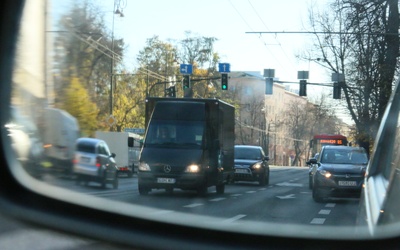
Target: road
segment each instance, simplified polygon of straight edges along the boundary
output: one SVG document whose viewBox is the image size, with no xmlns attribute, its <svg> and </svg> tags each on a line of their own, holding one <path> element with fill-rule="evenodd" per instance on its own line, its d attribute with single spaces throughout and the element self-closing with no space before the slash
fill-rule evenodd
<svg viewBox="0 0 400 250">
<path fill-rule="evenodd" d="M 77 185 L 73 179 L 52 175 L 44 175 L 44 180 L 54 185 L 65 187 L 71 190 L 131 204 L 143 205 L 160 209 L 157 213 L 164 214 L 179 212 L 220 217 L 224 222 L 233 222 L 242 220 L 297 224 L 301 225 L 332 226 L 354 226 L 356 222 L 356 216 L 359 199 L 335 199 L 322 203 L 313 202 L 311 191 L 308 187 L 308 168 L 294 167 L 271 167 L 270 182 L 268 186 L 262 187 L 254 182 L 239 182 L 227 185 L 224 194 L 217 194 L 214 187 L 210 187 L 206 197 L 198 197 L 196 192 L 186 191 L 175 189 L 173 193 L 168 193 L 163 190 L 154 190 L 147 196 L 139 195 L 136 176 L 130 178 L 121 175 L 119 179 L 119 188 L 115 190 L 110 184 L 103 190 L 99 184 L 92 182 L 87 185 Z"/>
</svg>

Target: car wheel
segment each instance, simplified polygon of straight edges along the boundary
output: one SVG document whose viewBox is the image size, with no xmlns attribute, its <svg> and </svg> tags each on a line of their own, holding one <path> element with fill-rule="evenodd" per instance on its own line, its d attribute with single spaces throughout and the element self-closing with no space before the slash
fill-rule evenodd
<svg viewBox="0 0 400 250">
<path fill-rule="evenodd" d="M 225 188 L 225 184 L 223 183 L 221 184 L 216 185 L 216 192 L 219 194 L 224 194 Z"/>
<path fill-rule="evenodd" d="M 105 175 L 104 175 L 101 181 L 101 188 L 105 189 L 106 187 L 107 182 L 106 177 Z"/>
<path fill-rule="evenodd" d="M 312 189 L 313 187 L 313 182 L 312 184 L 313 181 L 311 176 L 309 176 L 309 189 Z"/>
<path fill-rule="evenodd" d="M 148 194 L 150 191 L 150 189 L 139 184 L 138 186 L 139 194 L 142 195 L 148 195 Z"/>
<path fill-rule="evenodd" d="M 112 185 L 113 183 L 113 188 L 116 189 L 118 189 L 119 184 L 118 173 L 115 174 L 115 180 L 114 178 Z"/>
<path fill-rule="evenodd" d="M 312 190 L 312 196 L 314 201 L 319 203 L 323 201 L 323 198 L 320 193 L 317 187 L 314 187 Z"/>
<path fill-rule="evenodd" d="M 267 177 L 265 173 L 260 177 L 259 181 L 259 185 L 261 186 L 265 186 L 266 184 L 266 179 Z"/>
<path fill-rule="evenodd" d="M 270 177 L 269 171 L 266 177 L 266 180 L 265 185 L 269 185 L 269 175 Z"/>
</svg>

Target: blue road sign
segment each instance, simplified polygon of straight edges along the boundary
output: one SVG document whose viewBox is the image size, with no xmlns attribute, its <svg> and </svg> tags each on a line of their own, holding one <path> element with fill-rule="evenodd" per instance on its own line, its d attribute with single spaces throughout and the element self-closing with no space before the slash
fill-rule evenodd
<svg viewBox="0 0 400 250">
<path fill-rule="evenodd" d="M 230 64 L 228 63 L 219 63 L 219 72 L 222 73 L 229 73 L 230 71 Z"/>
<path fill-rule="evenodd" d="M 180 64 L 180 73 L 183 74 L 192 74 L 193 68 L 191 64 Z"/>
</svg>

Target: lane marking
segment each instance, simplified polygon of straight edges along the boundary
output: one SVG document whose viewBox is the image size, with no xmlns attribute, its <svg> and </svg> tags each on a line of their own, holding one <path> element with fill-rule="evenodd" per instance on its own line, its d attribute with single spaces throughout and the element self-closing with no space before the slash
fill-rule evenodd
<svg viewBox="0 0 400 250">
<path fill-rule="evenodd" d="M 325 207 L 334 208 L 336 204 L 337 203 L 327 203 L 325 206 Z"/>
<path fill-rule="evenodd" d="M 282 196 L 276 196 L 277 198 L 282 199 L 291 199 L 295 198 L 295 194 L 288 194 L 290 195 Z"/>
<path fill-rule="evenodd" d="M 299 183 L 281 182 L 283 183 L 277 183 L 276 186 L 280 186 L 295 187 L 303 187 L 303 184 Z"/>
<path fill-rule="evenodd" d="M 225 200 L 227 198 L 214 198 L 216 199 L 212 199 L 208 201 L 214 202 L 221 201 L 221 200 Z"/>
<path fill-rule="evenodd" d="M 311 224 L 315 224 L 320 225 L 324 224 L 324 223 L 326 219 L 324 218 L 315 218 L 309 223 Z"/>
<path fill-rule="evenodd" d="M 242 196 L 242 194 L 234 194 L 230 195 L 235 197 L 238 196 Z"/>
<path fill-rule="evenodd" d="M 331 211 L 332 210 L 325 209 L 321 209 L 323 210 L 320 210 L 318 214 L 327 215 L 329 215 Z"/>
<path fill-rule="evenodd" d="M 190 204 L 182 207 L 191 208 L 204 205 L 205 204 L 197 203 L 192 203 L 194 204 Z"/>
<path fill-rule="evenodd" d="M 231 223 L 240 219 L 246 216 L 247 215 L 241 214 L 238 215 L 233 217 L 222 221 L 224 222 L 222 223 Z"/>
<path fill-rule="evenodd" d="M 256 193 L 256 191 L 248 191 L 245 193 Z"/>
</svg>

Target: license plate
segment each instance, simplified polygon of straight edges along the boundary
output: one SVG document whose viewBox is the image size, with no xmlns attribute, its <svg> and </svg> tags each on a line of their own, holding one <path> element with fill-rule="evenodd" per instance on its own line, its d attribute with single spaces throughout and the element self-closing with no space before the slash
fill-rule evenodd
<svg viewBox="0 0 400 250">
<path fill-rule="evenodd" d="M 91 158 L 87 157 L 81 157 L 81 162 L 85 163 L 89 163 Z"/>
<path fill-rule="evenodd" d="M 357 186 L 357 182 L 355 181 L 339 181 L 338 184 L 340 186 Z"/>
<path fill-rule="evenodd" d="M 177 181 L 173 178 L 157 178 L 157 183 L 162 183 L 173 184 Z"/>
<path fill-rule="evenodd" d="M 248 173 L 247 169 L 235 169 L 235 173 Z"/>
</svg>

